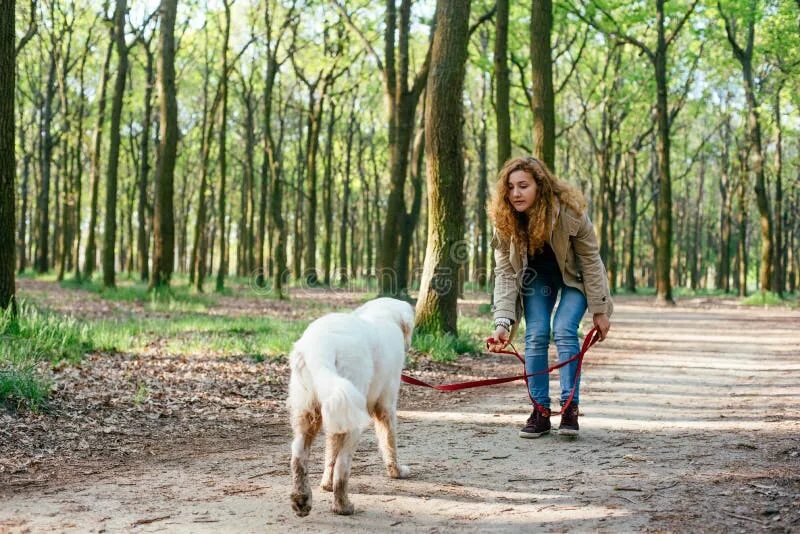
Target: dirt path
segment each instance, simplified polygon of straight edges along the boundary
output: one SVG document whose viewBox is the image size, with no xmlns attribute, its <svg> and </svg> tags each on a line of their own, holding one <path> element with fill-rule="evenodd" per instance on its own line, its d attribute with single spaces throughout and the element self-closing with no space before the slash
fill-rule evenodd
<svg viewBox="0 0 800 534">
<path fill-rule="evenodd" d="M 288 431 L 283 421 L 219 433 L 217 441 L 166 442 L 138 461 L 86 470 L 86 476 L 0 493 L 0 532 L 46 531 L 307 532 L 445 531 L 498 532 L 525 530 L 554 531 L 599 531 L 666 530 L 695 531 L 762 530 L 798 532 L 800 521 L 800 312 L 693 307 L 654 309 L 644 302 L 620 299 L 609 340 L 590 351 L 582 391 L 581 438 L 573 443 L 551 436 L 536 440 L 519 440 L 517 430 L 527 416 L 524 391 L 517 385 L 452 394 L 404 390 L 400 415 L 400 456 L 413 469 L 412 479 L 400 481 L 384 479 L 372 431 L 365 432 L 354 464 L 351 491 L 357 514 L 346 518 L 330 514 L 331 495 L 315 489 L 313 510 L 308 518 L 296 518 L 289 508 Z M 500 374 L 519 372 L 509 360 L 493 358 L 461 361 L 456 372 L 467 375 L 470 366 Z M 321 471 L 321 444 L 319 440 L 312 454 L 312 476 L 317 479 Z"/>
</svg>

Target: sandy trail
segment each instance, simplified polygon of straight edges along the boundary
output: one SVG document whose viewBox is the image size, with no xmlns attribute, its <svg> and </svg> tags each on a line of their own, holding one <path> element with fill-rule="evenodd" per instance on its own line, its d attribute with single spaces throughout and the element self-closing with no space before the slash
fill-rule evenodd
<svg viewBox="0 0 800 534">
<path fill-rule="evenodd" d="M 225 448 L 180 446 L 135 463 L 88 474 L 80 480 L 17 490 L 0 503 L 0 531 L 262 532 L 267 531 L 332 532 L 414 531 L 515 532 L 521 529 L 542 531 L 743 530 L 799 531 L 800 520 L 800 311 L 685 307 L 654 310 L 647 301 L 619 299 L 610 339 L 589 351 L 582 390 L 581 439 L 569 442 L 553 435 L 536 440 L 521 440 L 516 433 L 528 414 L 525 393 L 518 384 L 451 394 L 427 392 L 410 405 L 407 394 L 400 405 L 400 460 L 412 466 L 412 478 L 400 481 L 385 479 L 371 429 L 363 435 L 351 477 L 351 497 L 357 513 L 347 518 L 331 514 L 332 495 L 316 488 L 321 471 L 322 439 L 311 452 L 315 502 L 308 518 L 296 518 L 289 507 L 289 431 L 284 423 L 262 426 Z M 508 358 L 494 368 L 498 373 L 517 373 L 519 368 Z"/>
</svg>

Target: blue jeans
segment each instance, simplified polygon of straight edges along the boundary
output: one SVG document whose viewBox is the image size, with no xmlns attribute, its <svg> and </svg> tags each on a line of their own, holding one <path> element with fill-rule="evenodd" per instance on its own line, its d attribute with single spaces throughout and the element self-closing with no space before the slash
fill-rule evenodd
<svg viewBox="0 0 800 534">
<path fill-rule="evenodd" d="M 526 324 L 525 343 L 525 365 L 527 374 L 548 369 L 548 351 L 551 329 L 551 317 L 559 290 L 561 297 L 553 322 L 553 331 L 559 362 L 566 360 L 579 352 L 580 347 L 577 330 L 587 307 L 586 297 L 580 290 L 564 285 L 560 273 L 542 274 L 532 273 L 523 283 L 522 294 Z M 549 373 L 542 373 L 529 378 L 530 393 L 535 402 L 550 409 L 549 382 Z M 577 364 L 577 360 L 560 369 L 561 403 L 566 401 L 573 386 Z M 574 403 L 579 403 L 579 380 L 573 398 Z"/>
</svg>

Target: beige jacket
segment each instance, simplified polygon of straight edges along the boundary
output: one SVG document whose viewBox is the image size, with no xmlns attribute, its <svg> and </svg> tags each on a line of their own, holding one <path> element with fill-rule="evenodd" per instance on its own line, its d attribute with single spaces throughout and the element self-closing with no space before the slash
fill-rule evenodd
<svg viewBox="0 0 800 534">
<path fill-rule="evenodd" d="M 598 313 L 605 313 L 610 317 L 613 311 L 613 305 L 609 290 L 606 271 L 599 254 L 599 248 L 593 226 L 587 214 L 580 216 L 567 206 L 558 211 L 549 243 L 554 252 L 565 284 L 580 290 L 587 298 L 588 311 L 593 314 Z M 501 240 L 495 230 L 491 243 L 496 259 L 493 314 L 495 318 L 510 318 L 516 319 L 509 339 L 513 339 L 523 313 L 523 305 L 520 293 L 522 277 L 527 265 L 527 249 L 518 250 L 513 240 Z"/>
</svg>

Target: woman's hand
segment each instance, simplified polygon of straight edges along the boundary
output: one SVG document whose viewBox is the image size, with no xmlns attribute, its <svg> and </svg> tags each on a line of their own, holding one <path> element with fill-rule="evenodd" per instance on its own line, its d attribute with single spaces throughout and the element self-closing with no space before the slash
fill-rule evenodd
<svg viewBox="0 0 800 534">
<path fill-rule="evenodd" d="M 501 326 L 497 326 L 492 336 L 495 341 L 495 343 L 489 345 L 489 351 L 496 352 L 505 348 L 508 343 L 509 339 L 509 331 Z"/>
<path fill-rule="evenodd" d="M 593 316 L 593 322 L 599 333 L 600 337 L 600 341 L 605 340 L 607 334 L 610 328 L 610 322 L 608 317 L 606 313 L 595 313 Z"/>
</svg>

